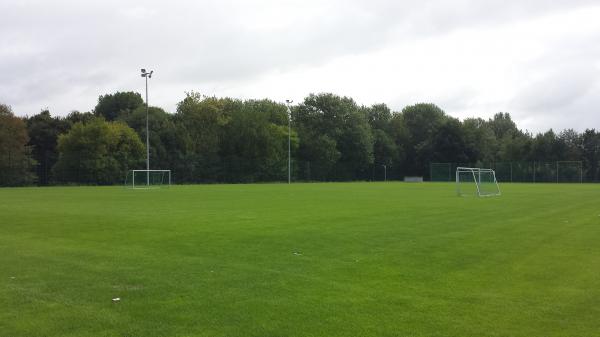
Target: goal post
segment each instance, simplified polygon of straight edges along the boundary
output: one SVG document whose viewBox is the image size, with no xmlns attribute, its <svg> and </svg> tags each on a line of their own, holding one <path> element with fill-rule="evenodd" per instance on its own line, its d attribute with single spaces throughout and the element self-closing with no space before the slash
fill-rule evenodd
<svg viewBox="0 0 600 337">
<path fill-rule="evenodd" d="M 456 191 L 458 196 L 472 195 L 476 195 L 480 197 L 491 196 L 497 196 L 501 195 L 500 189 L 496 177 L 494 169 L 463 167 L 457 167 L 456 172 Z"/>
<path fill-rule="evenodd" d="M 135 189 L 142 189 L 155 188 L 170 187 L 171 183 L 171 170 L 129 170 L 126 176 L 125 181 L 125 187 Z"/>
</svg>

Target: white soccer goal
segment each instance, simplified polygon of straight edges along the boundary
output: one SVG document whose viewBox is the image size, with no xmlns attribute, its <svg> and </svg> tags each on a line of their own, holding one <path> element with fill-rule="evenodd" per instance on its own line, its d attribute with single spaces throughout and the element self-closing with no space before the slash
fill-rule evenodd
<svg viewBox="0 0 600 337">
<path fill-rule="evenodd" d="M 171 183 L 171 170 L 130 170 L 127 174 L 125 181 L 125 187 L 136 189 L 158 188 L 165 187 L 170 187 Z"/>
<path fill-rule="evenodd" d="M 457 195 L 461 196 L 468 195 L 476 195 L 480 197 L 487 196 L 497 196 L 501 194 L 496 178 L 494 170 L 482 168 L 456 167 L 456 187 Z"/>
</svg>

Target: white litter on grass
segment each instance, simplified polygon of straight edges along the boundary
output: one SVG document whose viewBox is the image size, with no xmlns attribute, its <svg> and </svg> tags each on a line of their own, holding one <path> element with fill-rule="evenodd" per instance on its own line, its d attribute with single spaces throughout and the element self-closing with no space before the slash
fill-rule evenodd
<svg viewBox="0 0 600 337">
<path fill-rule="evenodd" d="M 120 299 L 118 296 L 117 298 L 113 298 L 112 301 L 115 302 L 119 302 L 120 300 Z"/>
<path fill-rule="evenodd" d="M 10 279 L 16 279 L 16 277 L 12 276 L 11 275 Z"/>
<path fill-rule="evenodd" d="M 303 254 L 299 252 L 293 252 L 293 255 L 299 256 Z"/>
</svg>

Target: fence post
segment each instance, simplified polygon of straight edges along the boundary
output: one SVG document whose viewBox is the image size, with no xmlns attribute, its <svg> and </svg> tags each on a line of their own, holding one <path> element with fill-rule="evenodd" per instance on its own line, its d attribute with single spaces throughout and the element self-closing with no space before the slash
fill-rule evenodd
<svg viewBox="0 0 600 337">
<path fill-rule="evenodd" d="M 430 161 L 430 182 L 434 181 L 433 180 L 432 178 L 433 170 L 432 163 Z"/>
</svg>

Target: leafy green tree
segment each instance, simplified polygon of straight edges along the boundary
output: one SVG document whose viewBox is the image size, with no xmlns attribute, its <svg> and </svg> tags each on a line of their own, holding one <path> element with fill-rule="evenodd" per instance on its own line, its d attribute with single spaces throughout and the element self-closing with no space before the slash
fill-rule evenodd
<svg viewBox="0 0 600 337">
<path fill-rule="evenodd" d="M 110 121 L 117 119 L 121 114 L 130 112 L 145 104 L 140 94 L 135 92 L 115 92 L 117 93 L 103 95 L 99 96 L 98 102 L 94 110 L 94 114 L 97 116 L 101 116 Z"/>
<path fill-rule="evenodd" d="M 367 179 L 369 175 L 368 170 L 374 162 L 373 151 L 373 144 L 374 144 L 372 131 L 369 127 L 366 116 L 362 111 L 358 109 L 349 113 L 344 120 L 342 131 L 337 141 L 338 149 L 341 155 L 336 172 L 336 179 L 344 180 Z"/>
<path fill-rule="evenodd" d="M 97 118 L 85 124 L 81 123 L 75 123 L 68 133 L 59 136 L 58 143 L 59 159 L 52 170 L 59 181 L 92 184 L 113 184 L 122 182 L 128 170 L 141 167 L 144 157 L 144 146 L 139 137 L 134 130 L 121 122 L 108 122 L 101 118 Z"/>
<path fill-rule="evenodd" d="M 331 172 L 341 156 L 340 152 L 337 149 L 336 141 L 327 135 L 312 133 L 309 131 L 304 131 L 298 152 L 298 157 L 301 159 L 298 164 L 299 176 L 300 179 L 311 181 L 311 180 L 320 181 L 329 179 L 329 173 Z"/>
<path fill-rule="evenodd" d="M 316 95 L 312 94 L 305 98 L 304 102 L 294 109 L 294 125 L 299 134 L 300 140 L 299 160 L 303 163 L 309 163 L 313 177 L 325 177 L 332 180 L 348 180 L 365 178 L 371 175 L 367 173 L 373 162 L 373 137 L 369 122 L 368 112 L 358 106 L 351 98 L 338 96 L 328 93 Z M 322 146 L 314 139 L 321 139 L 327 142 L 327 147 L 324 151 L 308 147 L 317 147 Z M 326 172 L 316 172 L 315 168 L 329 170 Z M 328 148 L 335 143 L 335 152 Z M 321 160 L 336 160 L 333 162 L 318 162 Z M 339 157 L 335 154 L 339 152 Z"/>
<path fill-rule="evenodd" d="M 352 98 L 323 93 L 308 95 L 300 105 L 292 107 L 292 150 L 293 174 L 297 179 L 316 180 L 344 180 L 371 179 L 375 169 L 385 165 L 389 168 L 388 177 L 408 175 L 428 175 L 430 162 L 438 161 L 490 166 L 501 164 L 509 167 L 507 162 L 522 162 L 516 166 L 523 181 L 529 180 L 531 161 L 583 160 L 587 179 L 598 179 L 600 169 L 597 156 L 598 134 L 592 129 L 580 134 L 573 130 L 565 130 L 557 134 L 552 130 L 534 136 L 519 130 L 509 113 L 499 112 L 489 119 L 471 118 L 460 121 L 447 115 L 436 105 L 423 103 L 407 106 L 400 112 L 393 112 L 384 104 L 360 107 Z M 269 100 L 245 100 L 210 97 L 191 92 L 179 103 L 175 114 L 170 114 L 157 107 L 149 107 L 151 167 L 171 169 L 179 182 L 247 182 L 282 180 L 287 178 L 287 160 L 288 118 L 286 106 Z M 65 118 L 52 118 L 47 111 L 26 119 L 34 157 L 39 161 L 39 183 L 46 184 L 52 180 L 47 170 L 56 160 L 56 139 L 72 125 L 78 125 L 77 130 L 69 133 L 74 138 L 87 124 L 97 132 L 98 144 L 82 136 L 71 144 L 82 143 L 81 151 L 65 154 L 63 162 L 54 164 L 56 172 L 61 172 L 63 181 L 110 183 L 110 178 L 104 173 L 115 167 L 104 153 L 108 141 L 103 138 L 98 117 L 127 124 L 134 129 L 142 140 L 142 148 L 145 155 L 146 111 L 141 96 L 134 92 L 119 92 L 101 96 L 93 113 L 73 112 Z M 74 170 L 72 153 L 77 153 L 82 159 Z M 69 180 L 65 174 L 69 170 L 78 174 L 76 179 Z M 88 159 L 99 153 L 96 165 Z"/>
<path fill-rule="evenodd" d="M 386 132 L 390 130 L 390 123 L 392 119 L 392 113 L 388 106 L 384 104 L 376 104 L 366 109 L 369 124 L 372 129 L 376 129 L 386 131 Z"/>
<path fill-rule="evenodd" d="M 516 125 L 512 119 L 509 113 L 499 112 L 492 117 L 488 122 L 490 127 L 493 131 L 497 139 L 501 139 L 509 134 L 518 133 L 519 131 Z"/>
<path fill-rule="evenodd" d="M 392 163 L 393 170 L 398 176 L 396 177 L 401 178 L 407 174 L 407 166 L 406 162 L 410 160 L 407 156 L 406 146 L 409 146 L 409 133 L 404 121 L 404 117 L 402 113 L 394 113 L 390 122 L 390 129 L 389 134 L 394 142 L 396 149 L 396 155 L 395 159 Z"/>
<path fill-rule="evenodd" d="M 22 119 L 15 116 L 9 106 L 0 103 L 0 186 L 13 186 L 24 185 L 32 183 L 34 179 L 32 168 L 35 162 L 31 155 L 31 148 L 27 145 L 29 140 L 26 125 Z"/>
<path fill-rule="evenodd" d="M 495 134 L 487 122 L 480 118 L 466 118 L 462 124 L 462 132 L 465 144 L 466 163 L 474 163 L 480 161 L 489 163 L 496 161 L 497 145 Z"/>
<path fill-rule="evenodd" d="M 288 142 L 287 109 L 285 105 L 266 100 L 250 100 L 243 102 L 238 101 L 232 106 L 236 109 L 228 109 L 227 114 L 230 118 L 229 122 L 223 126 L 223 131 L 220 149 L 220 153 L 223 163 L 224 180 L 236 182 L 273 181 L 287 179 L 287 158 Z M 293 151 L 297 146 L 297 135 L 293 132 L 291 136 Z"/>
<path fill-rule="evenodd" d="M 582 159 L 583 140 L 582 136 L 572 129 L 567 129 L 559 132 L 558 138 L 560 141 L 562 149 L 560 150 L 563 152 L 561 160 L 576 161 Z"/>
<path fill-rule="evenodd" d="M 171 169 L 177 176 L 179 181 L 183 181 L 183 174 L 184 168 L 179 167 L 178 163 L 184 163 L 187 146 L 185 139 L 185 134 L 179 135 L 179 131 L 174 122 L 174 117 L 160 108 L 151 106 L 148 110 L 148 118 L 150 153 L 150 167 L 153 169 Z M 132 111 L 122 114 L 118 120 L 122 121 L 135 130 L 144 144 L 146 139 L 146 110 L 145 106 L 141 106 Z"/>
<path fill-rule="evenodd" d="M 57 142 L 59 135 L 67 131 L 70 127 L 70 122 L 62 118 L 56 118 L 51 116 L 49 110 L 44 110 L 38 114 L 26 119 L 28 132 L 30 138 L 28 143 L 32 148 L 33 157 L 38 163 L 37 168 L 38 184 L 43 185 L 49 184 L 51 180 L 51 170 L 58 159 Z"/>
<path fill-rule="evenodd" d="M 398 158 L 398 151 L 397 146 L 392 137 L 382 129 L 373 129 L 374 147 L 373 145 L 374 163 L 380 165 L 384 164 L 388 166 L 392 166 L 394 162 L 396 162 Z"/>
<path fill-rule="evenodd" d="M 393 172 L 398 173 L 394 166 L 398 162 L 399 156 L 398 147 L 394 139 L 392 129 L 392 114 L 390 109 L 384 104 L 376 104 L 366 109 L 369 123 L 373 137 L 373 174 L 372 179 L 382 179 L 381 174 L 376 177 L 374 172 L 381 172 L 381 165 L 386 165 L 386 169 L 387 177 L 391 178 L 394 176 Z M 396 167 L 400 168 L 401 164 Z"/>
<path fill-rule="evenodd" d="M 581 136 L 582 140 L 582 157 L 586 175 L 586 180 L 597 182 L 600 178 L 600 134 L 593 129 L 586 129 Z"/>
<path fill-rule="evenodd" d="M 557 136 L 551 128 L 549 131 L 539 134 L 533 139 L 531 152 L 531 156 L 534 161 L 555 161 L 561 159 L 561 155 L 559 151 L 560 147 L 559 141 Z"/>
<path fill-rule="evenodd" d="M 509 162 L 531 161 L 531 158 L 533 142 L 531 135 L 522 133 L 518 133 L 513 135 L 506 135 L 502 138 L 496 140 L 498 150 L 496 158 L 496 161 Z"/>
<path fill-rule="evenodd" d="M 69 122 L 71 125 L 77 123 L 81 122 L 82 123 L 86 123 L 96 118 L 96 117 L 93 113 L 89 112 L 80 112 L 75 110 L 68 114 L 65 120 Z"/>
<path fill-rule="evenodd" d="M 446 115 L 440 108 L 433 104 L 420 103 L 415 105 L 405 107 L 402 111 L 402 125 L 406 128 L 405 141 L 406 157 L 405 164 L 406 168 L 405 172 L 409 174 L 422 174 L 427 171 L 430 162 L 434 160 L 434 138 L 447 119 Z"/>
<path fill-rule="evenodd" d="M 186 93 L 185 99 L 178 103 L 177 112 L 174 117 L 174 122 L 179 131 L 177 135 L 180 137 L 181 153 L 185 161 L 186 168 L 183 173 L 186 181 L 211 182 L 217 181 L 223 177 L 220 151 L 223 129 L 231 120 L 231 110 L 240 109 L 240 102 L 229 99 L 218 99 L 214 97 L 205 97 L 196 92 Z"/>
<path fill-rule="evenodd" d="M 433 152 L 431 155 L 432 161 L 443 162 L 448 162 L 463 163 L 467 162 L 469 158 L 466 152 L 466 146 L 463 133 L 462 132 L 460 121 L 454 118 L 447 118 L 446 120 L 438 129 L 432 140 L 432 148 Z"/>
<path fill-rule="evenodd" d="M 398 170 L 391 171 L 398 159 L 398 152 L 396 144 L 391 136 L 382 129 L 375 129 L 372 131 L 374 140 L 373 149 L 373 174 L 372 179 L 378 180 L 382 179 L 379 173 L 377 177 L 374 172 L 380 172 L 383 165 L 385 165 L 386 179 L 390 179 L 394 175 L 391 173 Z"/>
</svg>

